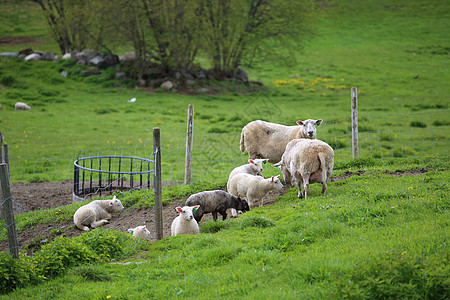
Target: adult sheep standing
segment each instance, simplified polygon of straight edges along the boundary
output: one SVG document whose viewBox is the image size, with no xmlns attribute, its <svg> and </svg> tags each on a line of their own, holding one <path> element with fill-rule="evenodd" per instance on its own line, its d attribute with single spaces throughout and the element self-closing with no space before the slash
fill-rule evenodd
<svg viewBox="0 0 450 300">
<path fill-rule="evenodd" d="M 244 212 L 251 210 L 246 200 L 242 199 L 222 190 L 215 190 L 211 191 L 205 191 L 194 194 L 188 197 L 185 204 L 187 206 L 201 205 L 193 214 L 197 222 L 201 222 L 200 221 L 205 213 L 212 213 L 213 219 L 215 222 L 218 217 L 219 212 L 222 216 L 223 220 L 225 220 L 227 216 L 226 210 L 230 208 Z"/>
<path fill-rule="evenodd" d="M 240 149 L 243 154 L 247 150 L 250 159 L 261 158 L 266 158 L 272 163 L 276 163 L 280 161 L 288 142 L 294 139 L 307 138 L 312 139 L 316 139 L 316 127 L 324 121 L 321 119 L 317 120 L 309 119 L 304 121 L 300 120 L 296 122 L 299 126 L 287 126 L 263 121 L 259 120 L 253 121 L 244 126 L 241 133 L 240 145 Z"/>
<path fill-rule="evenodd" d="M 110 213 L 114 211 L 122 211 L 124 208 L 120 200 L 115 196 L 110 200 L 95 200 L 85 205 L 80 207 L 75 213 L 73 219 L 76 226 L 80 229 L 84 231 L 88 231 L 89 227 L 94 228 L 107 224 L 112 217 Z"/>
<path fill-rule="evenodd" d="M 315 182 L 322 183 L 322 195 L 325 194 L 327 186 L 327 182 L 332 173 L 334 161 L 334 150 L 326 143 L 316 139 L 312 140 L 308 139 L 294 139 L 287 144 L 286 149 L 282 157 L 280 162 L 274 165 L 279 167 L 283 174 L 286 184 L 292 183 L 293 186 L 298 185 L 298 197 L 302 198 L 304 195 L 306 200 L 309 196 L 309 184 Z M 302 189 L 302 184 L 304 189 L 304 194 Z"/>
</svg>

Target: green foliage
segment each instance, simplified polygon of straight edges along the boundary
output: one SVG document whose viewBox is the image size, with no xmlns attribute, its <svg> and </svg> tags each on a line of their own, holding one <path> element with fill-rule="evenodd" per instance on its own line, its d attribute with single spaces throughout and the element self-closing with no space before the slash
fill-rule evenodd
<svg viewBox="0 0 450 300">
<path fill-rule="evenodd" d="M 111 274 L 110 274 L 106 268 L 102 266 L 89 264 L 84 264 L 86 265 L 81 265 L 74 268 L 70 270 L 68 275 L 71 276 L 79 276 L 89 281 L 95 282 L 100 281 L 110 281 L 112 278 Z"/>
<path fill-rule="evenodd" d="M 426 128 L 427 126 L 426 124 L 421 121 L 412 121 L 410 124 L 411 127 Z"/>
<path fill-rule="evenodd" d="M 229 228 L 229 222 L 221 221 L 211 221 L 209 222 L 203 223 L 201 227 L 201 232 L 204 233 L 216 233 L 220 231 L 221 230 Z"/>
<path fill-rule="evenodd" d="M 275 226 L 275 223 L 271 220 L 270 219 L 260 215 L 250 215 L 246 214 L 248 215 L 243 215 L 239 220 L 239 224 L 240 228 L 244 229 L 248 227 L 255 227 L 262 228 L 271 227 Z"/>
</svg>

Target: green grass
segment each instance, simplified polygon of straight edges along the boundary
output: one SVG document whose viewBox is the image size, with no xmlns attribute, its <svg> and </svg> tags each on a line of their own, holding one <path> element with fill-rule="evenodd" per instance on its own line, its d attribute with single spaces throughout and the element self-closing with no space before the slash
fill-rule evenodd
<svg viewBox="0 0 450 300">
<path fill-rule="evenodd" d="M 72 162 L 75 156 L 101 153 L 150 157 L 152 152 L 152 127 L 161 127 L 163 155 L 163 180 L 178 181 L 183 179 L 185 123 L 188 103 L 195 106 L 193 176 L 195 184 L 165 188 L 163 194 L 164 204 L 199 191 L 224 186 L 229 170 L 247 159 L 238 152 L 239 131 L 249 120 L 258 119 L 293 125 L 297 119 L 320 118 L 325 121 L 318 129 L 318 137 L 324 139 L 336 150 L 334 176 L 356 175 L 343 180 L 329 183 L 326 196 L 320 197 L 320 185 L 311 185 L 311 199 L 299 200 L 293 187 L 274 206 L 254 209 L 235 220 L 201 223 L 201 235 L 167 238 L 145 247 L 126 242 L 119 260 L 133 262 L 128 265 L 109 264 L 101 260 L 92 265 L 80 260 L 59 273 L 60 277 L 37 278 L 35 282 L 24 279 L 25 287 L 3 296 L 9 299 L 35 298 L 64 299 L 77 296 L 97 299 L 184 298 L 282 298 L 293 299 L 354 298 L 359 299 L 392 298 L 449 299 L 449 167 L 448 163 L 449 117 L 448 109 L 449 81 L 448 39 L 449 5 L 444 1 L 395 1 L 327 1 L 317 23 L 317 33 L 293 59 L 297 64 L 283 65 L 270 59 L 247 70 L 251 80 L 262 80 L 265 85 L 264 91 L 242 94 L 220 87 L 220 94 L 191 96 L 162 92 L 149 93 L 142 89 L 110 87 L 109 76 L 62 78 L 59 74 L 64 67 L 63 63 L 31 63 L 5 58 L 0 59 L 0 127 L 9 146 L 12 181 L 61 180 L 73 176 Z M 56 45 L 50 41 L 34 5 L 28 6 L 13 2 L 1 3 L 0 38 L 19 35 L 43 38 L 45 42 L 32 47 L 38 50 L 58 52 Z M 51 220 L 70 220 L 77 205 L 55 210 L 23 214 L 16 217 L 18 232 Z M 350 89 L 358 86 L 360 147 L 360 160 L 351 161 Z M 120 194 L 127 209 L 151 206 L 152 193 L 148 191 Z M 33 105 L 29 112 L 13 112 L 13 106 L 19 100 Z M 16 46 L 0 46 L 0 52 L 21 50 Z M 264 175 L 277 174 L 275 168 L 266 168 Z M 137 102 L 131 105 L 125 101 L 136 96 Z M 75 254 L 80 247 L 67 243 Z M 6 240 L 6 230 L 2 230 L 1 239 Z M 388 174 L 403 171 L 403 176 Z"/>
</svg>

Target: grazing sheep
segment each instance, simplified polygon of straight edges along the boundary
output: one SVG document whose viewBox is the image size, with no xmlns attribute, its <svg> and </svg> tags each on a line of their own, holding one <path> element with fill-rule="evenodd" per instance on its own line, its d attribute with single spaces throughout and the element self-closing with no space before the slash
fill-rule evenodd
<svg viewBox="0 0 450 300">
<path fill-rule="evenodd" d="M 260 175 L 263 170 L 263 166 L 261 166 L 269 160 L 267 159 L 249 159 L 248 162 L 250 163 L 243 165 L 239 166 L 233 169 L 230 174 L 229 177 L 227 184 L 227 190 L 229 190 L 229 183 L 232 177 L 237 174 L 241 173 L 245 173 L 253 175 Z M 237 213 L 236 209 L 232 208 L 231 211 L 233 217 L 237 217 Z"/>
<path fill-rule="evenodd" d="M 281 190 L 283 186 L 279 179 L 279 175 L 277 176 L 265 179 L 262 177 L 243 173 L 239 173 L 234 176 L 231 180 L 229 193 L 239 197 L 245 197 L 247 200 L 250 208 L 253 208 L 256 201 L 260 201 L 260 206 L 262 206 L 264 197 L 271 191 L 277 190 Z"/>
<path fill-rule="evenodd" d="M 244 126 L 241 133 L 240 145 L 240 149 L 243 154 L 247 150 L 250 159 L 261 158 L 267 158 L 272 163 L 276 163 L 280 161 L 288 142 L 294 139 L 305 138 L 316 139 L 316 126 L 323 122 L 321 119 L 317 120 L 307 119 L 309 120 L 295 122 L 301 126 L 286 126 L 259 120 L 253 121 Z"/>
<path fill-rule="evenodd" d="M 132 234 L 133 237 L 138 238 L 150 240 L 151 239 L 151 235 L 150 231 L 146 228 L 146 225 L 141 225 L 143 226 L 138 226 L 135 228 L 128 229 L 128 232 Z"/>
<path fill-rule="evenodd" d="M 173 221 L 171 227 L 171 235 L 174 236 L 182 234 L 199 234 L 199 227 L 197 222 L 194 217 L 193 213 L 200 208 L 200 205 L 193 206 L 187 206 L 181 207 L 177 206 L 175 209 L 180 213 Z"/>
<path fill-rule="evenodd" d="M 244 212 L 249 211 L 249 206 L 246 200 L 240 198 L 233 195 L 222 190 L 215 190 L 213 191 L 205 191 L 194 194 L 190 196 L 186 201 L 185 205 L 187 206 L 200 205 L 200 207 L 197 211 L 193 213 L 195 219 L 198 223 L 202 219 L 203 215 L 207 213 L 212 213 L 213 219 L 215 222 L 218 217 L 217 213 L 221 213 L 223 220 L 225 220 L 227 216 L 226 210 L 230 208 Z"/>
<path fill-rule="evenodd" d="M 21 102 L 17 102 L 15 105 L 15 109 L 16 111 L 19 110 L 29 110 L 32 108 L 25 103 Z"/>
<path fill-rule="evenodd" d="M 114 196 L 112 200 L 95 200 L 85 205 L 80 207 L 75 213 L 73 219 L 76 226 L 80 229 L 84 231 L 88 231 L 89 229 L 87 226 L 94 228 L 101 226 L 108 223 L 108 220 L 112 217 L 110 213 L 114 211 L 122 211 L 124 208 L 120 200 Z"/>
<path fill-rule="evenodd" d="M 281 161 L 273 166 L 278 166 L 282 172 L 286 183 L 298 186 L 298 197 L 302 199 L 304 193 L 305 198 L 306 200 L 309 196 L 309 183 L 322 183 L 322 195 L 325 194 L 327 186 L 327 181 L 330 177 L 332 173 L 334 161 L 334 150 L 326 143 L 316 139 L 312 140 L 308 139 L 295 139 L 287 144 L 285 153 L 283 155 Z M 302 191 L 302 184 L 305 192 Z"/>
</svg>

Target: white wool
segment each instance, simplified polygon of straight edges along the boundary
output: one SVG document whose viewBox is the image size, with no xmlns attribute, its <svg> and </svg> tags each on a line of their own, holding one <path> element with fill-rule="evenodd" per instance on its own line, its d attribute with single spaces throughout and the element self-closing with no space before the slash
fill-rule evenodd
<svg viewBox="0 0 450 300">
<path fill-rule="evenodd" d="M 229 193 L 239 197 L 245 197 L 247 200 L 250 208 L 254 207 L 255 202 L 259 202 L 262 207 L 264 198 L 268 193 L 272 191 L 281 190 L 283 186 L 279 179 L 279 175 L 274 177 L 275 176 L 265 179 L 261 176 L 257 176 L 241 173 L 237 174 L 231 179 Z"/>
<path fill-rule="evenodd" d="M 146 225 L 141 225 L 143 226 L 136 226 L 138 227 L 128 229 L 128 232 L 132 234 L 133 237 L 138 238 L 150 240 L 151 239 L 151 235 L 150 231 L 146 228 Z"/>
<path fill-rule="evenodd" d="M 295 139 L 287 144 L 285 153 L 284 153 L 280 162 L 276 164 L 282 172 L 286 183 L 298 186 L 298 196 L 299 198 L 303 197 L 302 185 L 303 186 L 305 198 L 309 198 L 309 184 L 315 182 L 322 183 L 322 194 L 325 194 L 327 186 L 327 182 L 332 173 L 334 161 L 334 150 L 326 143 L 316 139 Z"/>
<path fill-rule="evenodd" d="M 174 236 L 184 234 L 199 234 L 199 228 L 198 224 L 193 215 L 193 210 L 197 210 L 201 205 L 196 205 L 194 206 L 186 206 L 182 207 L 176 206 L 176 211 L 180 213 L 173 221 L 171 227 L 171 235 Z"/>
<path fill-rule="evenodd" d="M 240 145 L 240 149 L 243 154 L 247 150 L 250 159 L 261 158 L 267 158 L 270 162 L 275 163 L 280 161 L 288 142 L 294 139 L 305 138 L 316 139 L 316 126 L 323 122 L 321 119 L 317 120 L 309 119 L 304 121 L 300 120 L 296 122 L 299 126 L 287 126 L 274 123 L 271 123 L 259 120 L 253 121 L 244 126 L 241 133 Z"/>
<path fill-rule="evenodd" d="M 17 102 L 15 105 L 15 109 L 16 111 L 19 110 L 29 110 L 32 108 L 25 103 L 21 102 Z"/>
<path fill-rule="evenodd" d="M 112 217 L 110 212 L 117 211 L 122 211 L 124 208 L 120 200 L 114 196 L 112 200 L 95 200 L 85 205 L 80 207 L 75 213 L 73 219 L 76 226 L 81 230 L 88 231 L 89 227 L 94 228 L 107 224 L 109 219 Z"/>
</svg>

